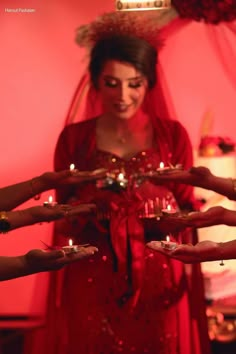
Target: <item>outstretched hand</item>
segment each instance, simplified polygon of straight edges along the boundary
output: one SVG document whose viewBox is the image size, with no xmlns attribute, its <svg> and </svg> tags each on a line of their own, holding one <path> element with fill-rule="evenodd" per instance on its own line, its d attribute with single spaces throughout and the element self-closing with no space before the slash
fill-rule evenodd
<svg viewBox="0 0 236 354">
<path fill-rule="evenodd" d="M 85 204 L 81 204 L 73 206 L 66 204 L 56 204 L 56 205 L 52 207 L 48 206 L 36 206 L 26 209 L 31 215 L 33 219 L 35 222 L 39 222 L 48 221 L 48 222 L 63 218 L 64 217 L 71 217 L 76 216 L 80 214 L 87 213 L 92 213 L 96 209 L 96 205 L 94 204 L 89 203 Z"/>
<path fill-rule="evenodd" d="M 107 170 L 102 168 L 97 170 L 89 171 L 69 170 L 65 170 L 57 172 L 45 172 L 45 173 L 41 175 L 42 182 L 51 189 L 59 187 L 64 185 L 77 184 L 89 181 L 93 181 L 102 178 L 106 177 Z"/>
<path fill-rule="evenodd" d="M 195 245 L 189 244 L 183 244 L 179 245 L 173 250 L 168 250 L 163 248 L 160 241 L 152 241 L 146 244 L 148 245 L 146 246 L 165 255 L 185 263 L 197 263 L 202 262 L 209 261 L 220 258 L 218 254 L 219 246 L 216 242 L 210 241 L 204 241 L 200 242 Z"/>
<path fill-rule="evenodd" d="M 209 208 L 209 209 L 203 212 L 192 212 L 188 214 L 181 215 L 181 214 L 177 216 L 165 217 L 167 223 L 168 220 L 168 226 L 170 230 L 172 230 L 179 231 L 189 227 L 192 228 L 202 228 L 220 224 L 225 222 L 224 221 L 224 216 L 227 211 L 226 209 L 220 206 L 216 206 L 216 207 Z"/>
<path fill-rule="evenodd" d="M 80 247 L 78 251 L 70 254 L 67 254 L 62 250 L 45 251 L 40 249 L 35 249 L 28 252 L 24 257 L 25 265 L 27 269 L 29 269 L 30 273 L 34 273 L 46 271 L 57 270 L 68 264 L 72 263 L 87 257 L 94 255 L 98 250 L 96 247 L 91 246 L 87 247 Z"/>
<path fill-rule="evenodd" d="M 208 168 L 200 166 L 201 167 L 192 167 L 188 170 L 174 169 L 169 173 L 164 173 L 162 174 L 153 172 L 152 174 L 148 173 L 144 174 L 143 176 L 154 182 L 158 183 L 171 182 L 182 183 L 200 187 L 202 185 L 202 181 L 206 181 L 212 177 L 212 174 Z"/>
</svg>

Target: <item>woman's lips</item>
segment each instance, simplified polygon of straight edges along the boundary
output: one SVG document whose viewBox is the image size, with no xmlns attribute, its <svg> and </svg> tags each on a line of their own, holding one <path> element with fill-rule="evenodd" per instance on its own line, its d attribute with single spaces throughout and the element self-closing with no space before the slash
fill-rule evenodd
<svg viewBox="0 0 236 354">
<path fill-rule="evenodd" d="M 122 104 L 114 104 L 114 106 L 116 110 L 116 111 L 121 112 L 126 112 L 131 106 L 131 104 L 126 104 L 120 103 Z"/>
</svg>

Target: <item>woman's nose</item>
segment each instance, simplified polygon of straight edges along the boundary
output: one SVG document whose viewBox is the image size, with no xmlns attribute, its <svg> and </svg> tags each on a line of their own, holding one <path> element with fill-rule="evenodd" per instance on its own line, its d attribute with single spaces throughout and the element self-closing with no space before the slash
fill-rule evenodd
<svg viewBox="0 0 236 354">
<path fill-rule="evenodd" d="M 123 101 L 127 101 L 126 100 L 129 96 L 129 87 L 126 85 L 121 85 L 120 87 L 119 94 L 119 98 L 123 100 Z"/>
</svg>

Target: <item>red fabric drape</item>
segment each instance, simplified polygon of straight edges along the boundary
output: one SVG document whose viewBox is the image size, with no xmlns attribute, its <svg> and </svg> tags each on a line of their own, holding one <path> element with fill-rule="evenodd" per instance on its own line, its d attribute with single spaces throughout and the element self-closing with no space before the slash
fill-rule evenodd
<svg viewBox="0 0 236 354">
<path fill-rule="evenodd" d="M 226 23 L 222 23 L 218 26 L 208 25 L 205 26 L 206 35 L 209 40 L 209 44 L 214 48 L 216 56 L 216 60 L 218 60 L 223 70 L 227 76 L 234 88 L 236 88 L 236 72 L 235 68 L 236 58 L 236 21 Z"/>
<path fill-rule="evenodd" d="M 236 19 L 236 4 L 235 0 L 172 0 L 173 5 L 176 9 L 182 18 L 187 18 L 198 21 L 203 20 L 208 23 L 219 23 L 222 21 L 231 21 Z"/>
</svg>

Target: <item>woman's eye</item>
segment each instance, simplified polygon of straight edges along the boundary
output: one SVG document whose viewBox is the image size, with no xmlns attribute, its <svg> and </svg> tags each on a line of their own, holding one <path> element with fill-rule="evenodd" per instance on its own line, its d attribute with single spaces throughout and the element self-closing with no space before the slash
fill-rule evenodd
<svg viewBox="0 0 236 354">
<path fill-rule="evenodd" d="M 109 87 L 113 87 L 112 88 L 117 86 L 117 82 L 115 81 L 105 81 L 105 86 Z"/>
<path fill-rule="evenodd" d="M 132 88 L 137 88 L 142 86 L 143 84 L 143 82 L 141 81 L 133 83 L 128 84 L 130 85 L 128 86 Z"/>
</svg>

